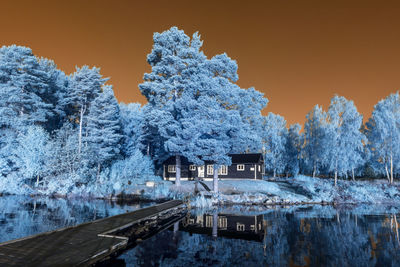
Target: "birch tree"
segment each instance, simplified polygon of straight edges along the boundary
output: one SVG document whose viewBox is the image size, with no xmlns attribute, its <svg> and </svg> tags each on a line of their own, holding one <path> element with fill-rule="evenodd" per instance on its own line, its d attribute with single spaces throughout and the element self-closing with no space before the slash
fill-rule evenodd
<svg viewBox="0 0 400 267">
<path fill-rule="evenodd" d="M 265 155 L 266 169 L 273 172 L 273 177 L 276 177 L 276 175 L 283 172 L 286 165 L 285 150 L 286 143 L 287 139 L 287 135 L 286 120 L 281 116 L 270 112 L 265 118 L 263 129 L 263 142 L 266 150 Z"/>
<path fill-rule="evenodd" d="M 326 112 L 323 111 L 322 108 L 317 105 L 306 115 L 306 121 L 304 127 L 304 149 L 303 154 L 305 163 L 312 172 L 312 176 L 315 177 L 319 170 L 326 162 L 327 155 L 328 151 L 327 148 L 329 145 L 328 143 L 329 139 L 327 139 L 329 130 L 328 128 L 329 126 Z"/>
<path fill-rule="evenodd" d="M 389 183 L 393 183 L 394 174 L 399 172 L 398 162 L 400 161 L 400 105 L 399 92 L 390 95 L 376 104 L 371 117 L 366 124 L 366 133 L 368 140 L 368 145 L 371 156 L 371 165 L 377 173 L 385 174 Z"/>
<path fill-rule="evenodd" d="M 301 128 L 301 125 L 296 123 L 297 124 L 294 124 L 290 125 L 287 136 L 285 151 L 285 157 L 287 176 L 290 173 L 294 176 L 298 175 L 300 167 L 300 161 L 303 143 L 303 136 L 300 132 Z"/>
<path fill-rule="evenodd" d="M 329 170 L 334 172 L 334 177 L 335 185 L 336 187 L 338 175 L 346 175 L 350 172 L 354 181 L 354 170 L 363 164 L 363 155 L 365 139 L 365 135 L 361 132 L 362 120 L 362 115 L 359 114 L 354 104 L 354 102 L 340 96 L 336 96 L 332 98 L 328 111 L 330 131 L 328 144 L 329 154 L 327 161 Z"/>
</svg>

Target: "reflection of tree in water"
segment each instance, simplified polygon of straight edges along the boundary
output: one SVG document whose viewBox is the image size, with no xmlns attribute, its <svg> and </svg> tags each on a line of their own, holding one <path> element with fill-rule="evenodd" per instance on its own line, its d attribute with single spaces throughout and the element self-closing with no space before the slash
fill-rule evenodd
<svg viewBox="0 0 400 267">
<path fill-rule="evenodd" d="M 266 239 L 267 257 L 267 262 L 272 265 L 318 266 L 376 266 L 374 265 L 394 266 L 400 263 L 399 253 L 400 251 L 395 232 L 385 225 L 383 216 L 357 216 L 349 212 L 343 213 L 338 213 L 338 215 L 330 218 L 312 218 L 296 217 L 296 214 L 290 213 L 283 216 L 278 214 L 272 216 L 266 217 L 267 231 Z"/>
<path fill-rule="evenodd" d="M 178 232 L 175 240 L 173 230 L 166 231 L 145 241 L 136 248 L 129 251 L 122 256 L 128 264 L 144 266 L 280 266 L 400 266 L 400 249 L 397 237 L 398 223 L 393 215 L 356 215 L 348 210 L 337 211 L 317 217 L 315 212 L 310 214 L 277 210 L 268 213 L 263 216 L 264 240 L 261 242 L 236 239 L 230 239 L 222 237 L 213 238 L 210 230 L 209 234 L 195 234 L 187 232 Z"/>
<path fill-rule="evenodd" d="M 56 229 L 64 227 L 76 225 L 85 222 L 122 213 L 128 210 L 133 210 L 139 208 L 139 206 L 116 205 L 111 202 L 99 200 L 90 200 L 90 201 L 58 199 L 45 197 L 37 198 L 33 198 L 25 196 L 4 196 L 0 198 L 0 231 L 0 242 L 6 241 Z"/>
</svg>

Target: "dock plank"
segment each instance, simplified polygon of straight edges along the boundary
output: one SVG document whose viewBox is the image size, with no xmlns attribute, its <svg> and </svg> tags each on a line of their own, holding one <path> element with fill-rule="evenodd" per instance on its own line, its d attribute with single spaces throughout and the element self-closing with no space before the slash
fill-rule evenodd
<svg viewBox="0 0 400 267">
<path fill-rule="evenodd" d="M 161 204 L 127 213 L 114 216 L 74 226 L 6 242 L 0 244 L 0 266 L 75 266 L 85 264 L 93 261 L 93 258 L 100 258 L 105 257 L 119 249 L 127 247 L 128 239 L 123 237 L 104 236 L 104 234 L 109 235 L 125 226 L 128 226 L 151 217 L 156 216 L 160 213 L 182 205 L 182 201 L 177 200 L 173 200 Z"/>
</svg>

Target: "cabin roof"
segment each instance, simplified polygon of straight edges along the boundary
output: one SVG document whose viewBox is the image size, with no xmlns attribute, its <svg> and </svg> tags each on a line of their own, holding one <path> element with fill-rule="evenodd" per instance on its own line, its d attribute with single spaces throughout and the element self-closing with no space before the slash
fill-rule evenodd
<svg viewBox="0 0 400 267">
<path fill-rule="evenodd" d="M 232 164 L 237 164 L 256 163 L 262 163 L 263 161 L 263 157 L 261 153 L 248 153 L 244 154 L 229 154 L 232 160 Z M 175 156 L 171 156 L 163 163 L 166 164 L 175 164 Z M 184 165 L 188 165 L 193 164 L 184 157 L 182 155 L 181 160 L 181 164 Z M 206 161 L 207 164 L 210 161 Z"/>
<path fill-rule="evenodd" d="M 249 163 L 258 163 L 263 161 L 263 158 L 261 153 L 250 153 L 246 154 L 232 154 L 228 155 L 231 156 L 233 165 L 234 164 Z"/>
</svg>

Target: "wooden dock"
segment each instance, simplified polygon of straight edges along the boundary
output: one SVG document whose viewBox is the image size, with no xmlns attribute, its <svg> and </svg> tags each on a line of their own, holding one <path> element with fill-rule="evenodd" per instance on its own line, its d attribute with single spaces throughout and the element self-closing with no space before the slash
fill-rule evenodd
<svg viewBox="0 0 400 267">
<path fill-rule="evenodd" d="M 0 266 L 83 266 L 90 265 L 108 258 L 112 255 L 118 254 L 127 247 L 129 242 L 138 237 L 131 236 L 135 233 L 135 227 L 147 225 L 149 220 L 157 221 L 158 218 L 166 219 L 171 214 L 184 208 L 182 201 L 177 200 L 173 200 L 164 203 L 135 211 L 110 217 L 74 226 L 19 239 L 6 242 L 0 244 Z"/>
</svg>

